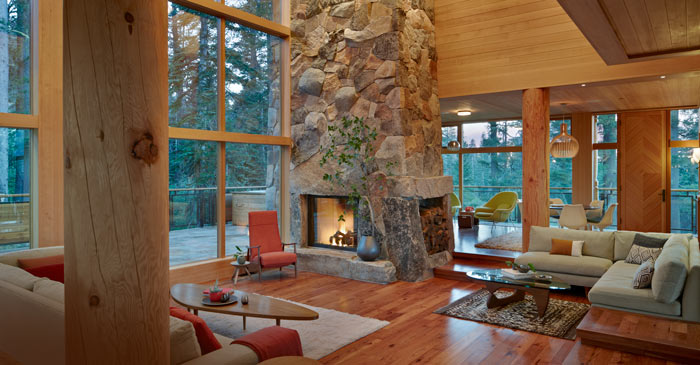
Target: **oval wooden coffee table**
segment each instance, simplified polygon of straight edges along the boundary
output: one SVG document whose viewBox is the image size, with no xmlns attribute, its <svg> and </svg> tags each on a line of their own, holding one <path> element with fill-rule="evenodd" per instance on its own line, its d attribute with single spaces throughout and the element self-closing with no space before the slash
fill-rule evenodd
<svg viewBox="0 0 700 365">
<path fill-rule="evenodd" d="M 246 317 L 268 318 L 276 320 L 276 324 L 280 326 L 281 320 L 313 320 L 318 319 L 319 314 L 313 310 L 288 302 L 257 294 L 247 293 L 243 291 L 237 290 L 232 294 L 239 298 L 237 302 L 229 305 L 221 306 L 209 306 L 202 304 L 203 291 L 208 289 L 207 286 L 195 284 L 177 284 L 170 288 L 171 296 L 175 302 L 189 309 L 193 310 L 196 316 L 199 310 L 224 314 L 243 316 L 243 328 L 245 331 L 246 325 Z M 247 294 L 249 299 L 248 304 L 241 304 L 241 298 Z"/>
</svg>

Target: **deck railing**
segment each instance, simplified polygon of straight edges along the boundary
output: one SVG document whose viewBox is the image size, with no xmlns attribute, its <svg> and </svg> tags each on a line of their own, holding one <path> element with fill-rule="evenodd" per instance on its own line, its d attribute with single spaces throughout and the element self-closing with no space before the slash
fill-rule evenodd
<svg viewBox="0 0 700 365">
<path fill-rule="evenodd" d="M 216 216 L 217 202 L 216 197 L 217 191 L 217 187 L 205 187 L 201 188 L 181 188 L 169 190 L 169 222 L 171 230 L 183 229 L 216 225 Z M 255 193 L 259 194 L 264 193 L 266 186 L 245 186 L 243 187 L 226 187 L 226 193 Z"/>
</svg>

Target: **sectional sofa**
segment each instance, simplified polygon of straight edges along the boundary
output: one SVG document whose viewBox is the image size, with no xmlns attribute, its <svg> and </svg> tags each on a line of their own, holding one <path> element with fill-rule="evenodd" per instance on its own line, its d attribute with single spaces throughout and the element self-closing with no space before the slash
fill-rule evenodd
<svg viewBox="0 0 700 365">
<path fill-rule="evenodd" d="M 23 364 L 65 364 L 64 288 L 62 283 L 43 278 L 39 278 L 17 267 L 18 259 L 46 257 L 63 254 L 63 247 L 28 250 L 0 255 L 0 351 L 8 354 Z M 234 340 L 215 334 L 223 348 L 202 356 L 192 323 L 170 316 L 170 350 L 171 364 L 185 364 L 189 365 L 206 364 L 258 364 L 258 358 L 255 352 L 246 346 L 235 344 L 229 345 Z"/>
<path fill-rule="evenodd" d="M 544 227 L 531 227 L 529 251 L 522 254 L 515 261 L 519 264 L 532 263 L 537 271 L 553 275 L 573 285 L 590 287 L 588 297 L 592 305 L 609 308 L 696 322 L 700 322 L 700 249 L 697 237 L 685 234 L 645 233 L 627 231 L 603 232 L 585 231 Z M 639 265 L 624 263 L 637 233 L 668 239 L 655 263 L 655 270 L 650 289 L 634 289 L 632 283 L 636 271 Z M 550 254 L 552 238 L 584 241 L 583 255 L 579 257 Z"/>
</svg>

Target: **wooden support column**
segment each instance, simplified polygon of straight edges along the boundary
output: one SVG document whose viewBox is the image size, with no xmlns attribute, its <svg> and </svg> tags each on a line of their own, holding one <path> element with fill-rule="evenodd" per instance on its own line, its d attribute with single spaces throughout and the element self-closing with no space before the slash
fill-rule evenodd
<svg viewBox="0 0 700 365">
<path fill-rule="evenodd" d="M 522 156 L 523 184 L 522 201 L 523 252 L 527 252 L 529 247 L 529 235 L 531 226 L 549 226 L 549 126 L 550 122 L 549 103 L 549 89 L 528 89 L 523 91 L 522 111 L 523 119 L 523 135 Z"/>
<path fill-rule="evenodd" d="M 168 114 L 167 1 L 114 1 L 64 0 L 64 168 L 65 192 L 65 288 L 66 364 L 169 364 L 168 269 Z"/>
<path fill-rule="evenodd" d="M 592 151 L 593 125 L 593 118 L 592 113 L 573 113 L 571 120 L 571 129 L 572 135 L 579 141 L 579 151 L 572 161 L 572 203 L 577 204 L 589 204 L 593 199 L 593 155 Z"/>
</svg>

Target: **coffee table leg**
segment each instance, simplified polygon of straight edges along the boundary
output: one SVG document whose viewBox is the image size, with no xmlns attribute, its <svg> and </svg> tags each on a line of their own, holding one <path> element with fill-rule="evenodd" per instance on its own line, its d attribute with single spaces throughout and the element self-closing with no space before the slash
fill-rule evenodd
<svg viewBox="0 0 700 365">
<path fill-rule="evenodd" d="M 246 330 L 246 316 L 241 317 L 243 318 L 243 330 Z"/>
<path fill-rule="evenodd" d="M 193 313 L 194 315 L 198 315 L 198 310 L 193 308 Z"/>
<path fill-rule="evenodd" d="M 523 300 L 525 296 L 525 292 L 518 289 L 516 289 L 515 293 L 507 297 L 501 298 L 496 297 L 495 292 L 501 288 L 497 283 L 485 283 L 487 289 L 490 293 L 487 303 L 487 308 L 493 308 L 506 305 L 515 302 Z"/>
<path fill-rule="evenodd" d="M 549 290 L 537 290 L 531 292 L 538 308 L 538 313 L 539 317 L 543 317 L 545 314 L 548 306 L 549 298 Z"/>
<path fill-rule="evenodd" d="M 279 326 L 281 325 L 281 320 L 280 319 L 276 319 L 276 325 Z"/>
</svg>

